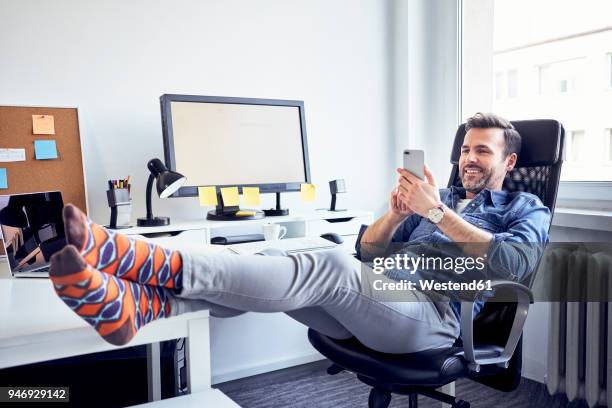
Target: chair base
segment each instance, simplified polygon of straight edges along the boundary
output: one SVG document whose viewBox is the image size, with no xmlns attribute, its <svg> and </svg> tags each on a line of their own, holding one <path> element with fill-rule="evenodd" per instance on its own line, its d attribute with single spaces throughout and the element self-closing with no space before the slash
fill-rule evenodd
<svg viewBox="0 0 612 408">
<path fill-rule="evenodd" d="M 454 397 L 440 392 L 433 389 L 421 389 L 415 390 L 417 389 L 408 390 L 407 388 L 404 392 L 392 391 L 395 393 L 409 396 L 409 408 L 418 408 L 418 395 L 422 395 L 450 405 L 453 408 L 470 408 L 469 402 L 457 399 Z M 387 408 L 390 404 L 392 396 L 392 392 L 377 387 L 373 387 L 370 392 L 368 402 L 368 408 Z"/>
<path fill-rule="evenodd" d="M 407 388 L 405 392 L 392 391 L 396 393 L 409 396 L 409 408 L 418 408 L 418 395 L 423 395 L 449 405 L 453 408 L 470 408 L 470 404 L 465 401 L 456 399 L 455 397 L 448 395 L 432 389 L 423 389 L 408 391 Z M 392 396 L 392 392 L 377 387 L 373 387 L 370 392 L 368 402 L 368 408 L 387 408 L 390 404 Z"/>
<path fill-rule="evenodd" d="M 449 405 L 453 408 L 470 408 L 470 404 L 465 401 L 456 399 L 456 397 L 443 393 L 432 388 L 394 384 L 385 384 L 370 378 L 357 373 L 357 378 L 362 382 L 372 387 L 369 395 L 368 404 L 368 408 L 387 408 L 390 404 L 393 393 L 409 396 L 409 408 L 418 408 L 418 395 L 422 395 L 436 400 Z M 327 368 L 327 374 L 334 375 L 345 370 L 337 364 L 333 364 Z"/>
</svg>

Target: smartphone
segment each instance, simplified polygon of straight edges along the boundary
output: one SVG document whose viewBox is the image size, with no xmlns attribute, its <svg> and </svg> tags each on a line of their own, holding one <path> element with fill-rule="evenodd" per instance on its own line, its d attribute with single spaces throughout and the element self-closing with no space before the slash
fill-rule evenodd
<svg viewBox="0 0 612 408">
<path fill-rule="evenodd" d="M 424 180 L 424 150 L 405 149 L 403 153 L 403 159 L 404 169 L 408 170 L 408 171 L 422 180 Z"/>
</svg>

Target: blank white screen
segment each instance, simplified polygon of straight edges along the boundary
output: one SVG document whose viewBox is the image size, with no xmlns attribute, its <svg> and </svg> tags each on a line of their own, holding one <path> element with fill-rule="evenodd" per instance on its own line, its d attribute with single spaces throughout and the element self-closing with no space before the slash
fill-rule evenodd
<svg viewBox="0 0 612 408">
<path fill-rule="evenodd" d="M 187 177 L 187 185 L 195 186 L 218 185 L 234 185 L 305 182 L 305 176 L 299 107 L 189 102 L 171 102 L 171 110 L 176 171 Z"/>
</svg>

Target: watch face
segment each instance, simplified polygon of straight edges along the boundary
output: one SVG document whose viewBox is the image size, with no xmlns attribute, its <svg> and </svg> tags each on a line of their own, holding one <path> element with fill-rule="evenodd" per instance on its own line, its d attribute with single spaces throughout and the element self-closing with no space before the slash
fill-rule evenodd
<svg viewBox="0 0 612 408">
<path fill-rule="evenodd" d="M 428 218 L 432 223 L 436 224 L 440 222 L 443 217 L 444 213 L 441 209 L 437 208 L 432 208 L 434 209 L 429 210 Z"/>
</svg>

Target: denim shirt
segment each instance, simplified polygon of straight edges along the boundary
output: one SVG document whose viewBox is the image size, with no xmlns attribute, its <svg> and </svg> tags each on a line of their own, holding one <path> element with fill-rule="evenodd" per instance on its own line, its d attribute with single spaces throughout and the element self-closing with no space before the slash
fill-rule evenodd
<svg viewBox="0 0 612 408">
<path fill-rule="evenodd" d="M 458 215 L 471 224 L 492 234 L 493 240 L 488 256 L 489 279 L 498 279 L 520 281 L 535 268 L 543 251 L 544 246 L 549 240 L 548 233 L 551 215 L 549 209 L 543 205 L 538 197 L 530 193 L 498 191 L 484 189 L 474 197 L 464 210 Z M 392 242 L 401 243 L 411 243 L 432 244 L 453 242 L 437 226 L 418 214 L 413 214 L 402 223 L 392 237 Z M 454 186 L 440 190 L 440 200 L 448 207 L 454 210 L 459 200 L 466 198 L 466 189 Z M 460 302 L 450 302 L 458 319 L 460 315 Z M 474 317 L 481 309 L 485 301 L 477 301 L 474 307 Z M 361 259 L 361 244 L 359 238 L 356 245 L 357 257 Z M 399 273 L 389 277 L 398 280 L 407 278 Z M 528 246 L 531 242 L 539 245 Z M 362 227 L 361 233 L 366 229 Z"/>
</svg>

